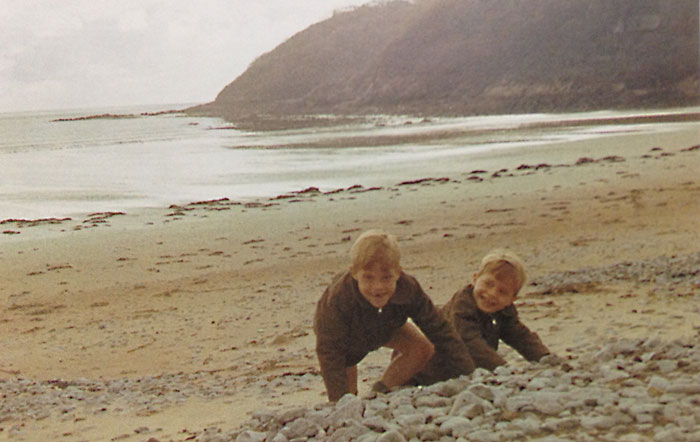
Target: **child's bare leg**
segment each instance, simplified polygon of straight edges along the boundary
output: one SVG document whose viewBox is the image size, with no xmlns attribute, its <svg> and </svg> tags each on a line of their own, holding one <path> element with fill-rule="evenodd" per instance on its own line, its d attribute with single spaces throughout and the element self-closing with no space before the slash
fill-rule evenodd
<svg viewBox="0 0 700 442">
<path fill-rule="evenodd" d="M 347 380 L 348 389 L 353 395 L 358 395 L 358 370 L 357 365 L 346 368 Z"/>
<path fill-rule="evenodd" d="M 394 355 L 389 365 L 383 374 L 382 381 L 387 388 L 402 385 L 408 382 L 412 377 L 423 369 L 433 356 L 435 351 L 434 346 L 420 330 L 417 326 L 410 322 L 406 322 L 399 330 L 397 330 L 390 340 L 385 346 L 395 350 Z"/>
</svg>

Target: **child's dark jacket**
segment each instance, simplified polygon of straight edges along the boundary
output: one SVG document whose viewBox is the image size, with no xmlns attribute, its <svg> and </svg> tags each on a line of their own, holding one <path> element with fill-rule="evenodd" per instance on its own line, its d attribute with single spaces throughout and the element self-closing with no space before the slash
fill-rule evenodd
<svg viewBox="0 0 700 442">
<path fill-rule="evenodd" d="M 511 346 L 529 361 L 537 361 L 543 356 L 550 353 L 537 334 L 528 329 L 519 319 L 516 307 L 512 305 L 492 314 L 483 313 L 477 306 L 473 296 L 473 285 L 470 284 L 454 294 L 448 303 L 443 306 L 441 310 L 446 319 L 451 323 L 466 345 L 476 366 L 492 370 L 499 365 L 503 365 L 507 362 L 496 352 L 500 340 Z"/>
<path fill-rule="evenodd" d="M 348 270 L 336 276 L 318 302 L 314 319 L 314 330 L 316 334 L 316 349 L 329 400 L 335 401 L 348 392 L 346 369 L 357 364 L 370 352 L 386 344 L 397 330 L 410 318 L 436 347 L 436 352 L 449 355 L 450 362 L 444 371 L 451 377 L 472 373 L 474 365 L 465 346 L 419 285 L 415 278 L 402 272 L 398 280 L 395 293 L 381 310 L 370 304 L 361 294 L 356 281 Z"/>
</svg>

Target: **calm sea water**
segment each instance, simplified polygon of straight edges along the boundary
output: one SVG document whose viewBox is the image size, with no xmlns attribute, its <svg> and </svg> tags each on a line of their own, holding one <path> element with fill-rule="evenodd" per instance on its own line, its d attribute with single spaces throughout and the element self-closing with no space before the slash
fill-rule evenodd
<svg viewBox="0 0 700 442">
<path fill-rule="evenodd" d="M 563 115 L 541 114 L 422 120 L 396 117 L 380 117 L 366 124 L 333 128 L 254 133 L 222 128 L 228 125 L 219 119 L 189 117 L 179 114 L 141 116 L 141 112 L 153 112 L 185 106 L 159 106 L 150 108 L 123 108 L 0 114 L 0 219 L 59 217 L 102 211 L 127 211 L 137 208 L 158 207 L 226 197 L 235 200 L 269 197 L 311 186 L 329 190 L 360 184 L 367 187 L 392 185 L 402 181 L 432 176 L 453 176 L 488 165 L 489 161 L 522 155 L 544 147 L 630 134 L 656 133 L 685 129 L 683 124 L 556 127 L 541 129 L 517 129 L 524 124 L 586 118 L 600 118 L 640 113 L 601 112 Z M 434 140 L 423 138 L 421 142 L 368 147 L 323 147 L 325 141 L 348 137 L 405 136 L 410 134 L 435 134 Z M 137 118 L 53 121 L 102 114 L 135 114 Z M 441 138 L 439 134 L 457 130 L 463 132 L 459 137 Z M 320 143 L 314 147 L 299 147 L 310 142 Z M 676 113 L 699 109 L 673 109 Z"/>
</svg>

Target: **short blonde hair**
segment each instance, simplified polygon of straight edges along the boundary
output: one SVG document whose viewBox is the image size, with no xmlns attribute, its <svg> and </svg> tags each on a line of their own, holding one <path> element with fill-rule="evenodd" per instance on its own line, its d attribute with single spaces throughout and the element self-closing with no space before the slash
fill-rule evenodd
<svg viewBox="0 0 700 442">
<path fill-rule="evenodd" d="M 490 272 L 496 274 L 506 269 L 513 271 L 518 283 L 516 295 L 525 284 L 527 277 L 522 260 L 518 255 L 511 251 L 503 249 L 496 249 L 489 252 L 481 261 L 478 273 L 480 275 L 484 272 Z"/>
<path fill-rule="evenodd" d="M 396 270 L 400 270 L 400 254 L 398 242 L 396 237 L 381 230 L 372 229 L 362 233 L 356 240 L 350 250 L 351 258 L 351 270 L 356 273 L 374 263 L 379 262 Z"/>
</svg>

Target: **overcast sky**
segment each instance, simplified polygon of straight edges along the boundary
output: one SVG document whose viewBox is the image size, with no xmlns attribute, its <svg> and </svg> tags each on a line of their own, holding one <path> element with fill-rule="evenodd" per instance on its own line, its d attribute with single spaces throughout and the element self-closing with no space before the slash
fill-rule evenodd
<svg viewBox="0 0 700 442">
<path fill-rule="evenodd" d="M 310 25 L 330 17 L 335 9 L 368 3 L 368 0 L 51 0 L 0 0 L 0 112 L 150 104 L 200 103 L 212 101 L 220 90 L 245 70 L 254 59 Z"/>
</svg>

